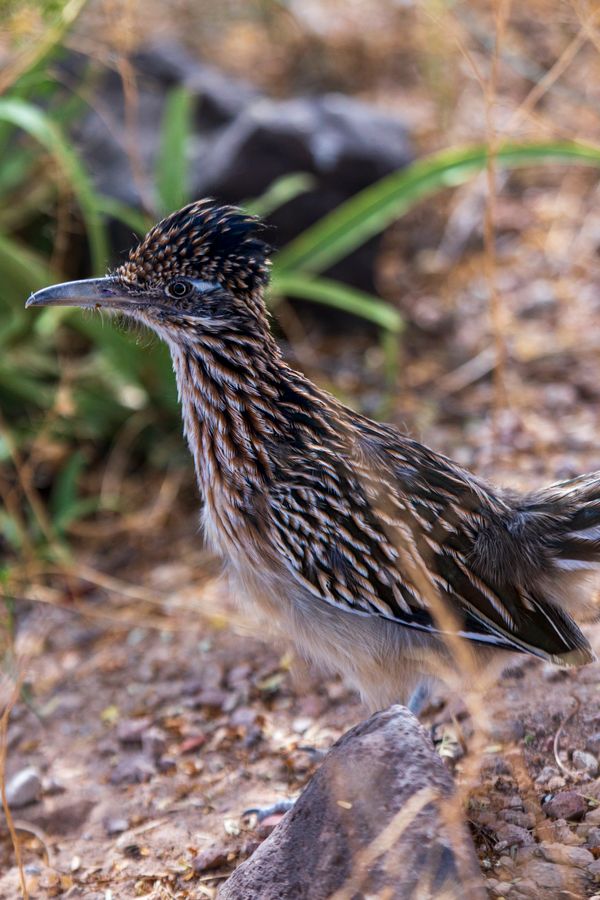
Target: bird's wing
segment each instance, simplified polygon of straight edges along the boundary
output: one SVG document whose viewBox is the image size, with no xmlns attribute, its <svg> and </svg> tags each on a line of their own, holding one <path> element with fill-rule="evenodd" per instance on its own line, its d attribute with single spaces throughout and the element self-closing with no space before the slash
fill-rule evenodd
<svg viewBox="0 0 600 900">
<path fill-rule="evenodd" d="M 306 457 L 290 468 L 290 480 L 272 497 L 272 518 L 277 548 L 290 571 L 313 595 L 344 610 L 363 615 L 379 615 L 407 627 L 438 634 L 450 631 L 473 641 L 508 649 L 523 650 L 560 662 L 582 662 L 577 653 L 589 656 L 589 644 L 571 619 L 520 579 L 517 570 L 510 574 L 511 556 L 497 578 L 478 564 L 477 542 L 482 533 L 503 534 L 503 525 L 511 516 L 510 506 L 448 460 L 419 445 L 380 442 L 376 445 L 365 444 L 360 451 L 320 446 L 309 466 Z M 499 560 L 504 547 L 497 547 Z"/>
</svg>

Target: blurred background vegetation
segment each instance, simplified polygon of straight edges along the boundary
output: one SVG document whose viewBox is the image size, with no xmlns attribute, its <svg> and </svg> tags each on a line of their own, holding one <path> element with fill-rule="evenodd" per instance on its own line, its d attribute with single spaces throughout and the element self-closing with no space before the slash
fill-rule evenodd
<svg viewBox="0 0 600 900">
<path fill-rule="evenodd" d="M 287 714 L 294 741 L 313 742 L 291 724 L 300 715 L 348 726 L 358 712 L 340 703 L 339 685 L 321 679 L 307 698 L 304 675 L 298 698 L 287 681 L 289 658 L 235 635 L 240 619 L 211 585 L 212 570 L 198 536 L 198 496 L 183 436 L 168 353 L 153 337 L 76 310 L 24 311 L 28 292 L 56 281 L 102 274 L 119 262 L 151 222 L 190 199 L 211 195 L 266 217 L 276 251 L 269 300 L 278 339 L 289 361 L 355 409 L 389 421 L 495 482 L 523 489 L 600 468 L 600 11 L 591 0 L 214 0 L 0 0 L 0 785 L 7 745 L 12 771 L 31 761 L 67 784 L 66 804 L 97 783 L 120 813 L 122 799 L 138 802 L 113 775 L 103 744 L 119 718 L 152 714 L 171 737 L 209 736 L 204 781 L 183 749 L 177 772 L 198 798 L 215 796 L 214 772 L 222 768 L 238 806 L 254 804 L 257 781 L 247 782 L 248 749 L 254 746 L 262 785 L 262 755 L 271 747 L 274 772 L 281 756 L 281 723 Z M 548 744 L 575 682 L 552 684 L 552 705 L 545 674 L 530 699 L 531 680 L 508 683 L 507 711 L 520 694 L 547 719 L 536 722 L 535 765 L 554 765 L 558 738 Z M 215 667 L 223 684 L 252 704 L 264 731 L 237 730 L 230 745 L 232 706 L 197 708 L 181 681 L 213 684 Z M 114 834 L 92 841 L 78 819 L 75 844 L 60 833 L 61 872 L 74 872 L 73 861 L 112 860 Z M 212 820 L 190 803 L 190 830 L 223 832 L 219 803 Z M 159 870 L 188 844 L 166 827 Z M 163 815 L 162 773 L 141 792 Z M 0 842 L 0 881 L 15 859 L 8 841 Z M 575 717 L 573 734 L 593 725 Z"/>
<path fill-rule="evenodd" d="M 349 186 L 343 199 L 294 233 L 293 225 L 303 197 L 322 189 L 290 148 L 290 165 L 265 157 L 268 180 L 257 196 L 241 185 L 232 199 L 281 226 L 288 237 L 276 256 L 269 298 L 288 357 L 345 400 L 427 435 L 453 451 L 465 435 L 516 407 L 535 416 L 541 399 L 522 390 L 523 378 L 544 367 L 543 383 L 569 381 L 569 353 L 597 363 L 597 345 L 588 327 L 594 312 L 600 222 L 593 207 L 597 189 L 600 32 L 595 9 L 584 2 L 558 3 L 556 16 L 539 0 L 520 11 L 506 3 L 376 2 L 367 10 L 358 2 L 178 2 L 168 5 L 124 0 L 4 1 L 0 6 L 0 553 L 8 598 L 41 566 L 69 563 L 69 541 L 97 535 L 135 517 L 157 484 L 169 485 L 164 506 L 172 504 L 181 485 L 190 482 L 168 354 L 148 336 L 127 334 L 100 319 L 71 310 L 24 312 L 28 292 L 54 281 L 104 273 L 159 216 L 195 197 L 195 148 L 204 138 L 197 113 L 204 94 L 194 83 L 195 62 L 226 79 L 229 92 L 248 87 L 248 103 L 339 94 L 357 98 L 405 129 L 404 165 Z M 86 127 L 91 113 L 104 122 L 129 162 L 130 191 L 112 190 L 110 160 L 100 161 Z M 152 66 L 170 69 L 150 132 L 140 126 L 140 85 Z M 358 275 L 345 263 L 367 246 L 370 277 Z M 514 450 L 515 423 L 509 421 L 507 444 Z M 548 374 L 548 360 L 560 361 L 559 374 Z M 449 437 L 448 422 L 461 437 Z"/>
</svg>

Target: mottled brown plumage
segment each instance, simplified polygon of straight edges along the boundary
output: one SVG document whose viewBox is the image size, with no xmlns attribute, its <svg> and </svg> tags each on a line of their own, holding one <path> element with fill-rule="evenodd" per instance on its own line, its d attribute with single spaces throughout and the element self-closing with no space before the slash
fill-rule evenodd
<svg viewBox="0 0 600 900">
<path fill-rule="evenodd" d="M 270 332 L 262 294 L 268 277 L 268 249 L 259 237 L 260 224 L 235 209 L 203 201 L 184 208 L 156 225 L 120 268 L 109 278 L 56 286 L 32 296 L 30 305 L 62 303 L 119 310 L 156 331 L 170 346 L 182 406 L 185 434 L 193 456 L 202 499 L 205 538 L 225 562 L 234 594 L 261 610 L 308 655 L 342 671 L 374 706 L 405 699 L 418 682 L 435 674 L 436 661 L 453 657 L 448 634 L 462 636 L 486 659 L 493 650 L 521 650 L 566 666 L 592 661 L 591 647 L 571 616 L 592 611 L 593 576 L 600 560 L 600 474 L 596 473 L 522 497 L 491 488 L 448 459 L 400 434 L 395 428 L 363 418 L 286 365 Z"/>
</svg>

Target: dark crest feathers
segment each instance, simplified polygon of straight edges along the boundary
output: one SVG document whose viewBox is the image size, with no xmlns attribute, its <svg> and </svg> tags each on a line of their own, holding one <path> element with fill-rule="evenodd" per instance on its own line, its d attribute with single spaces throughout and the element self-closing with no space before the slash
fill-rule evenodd
<svg viewBox="0 0 600 900">
<path fill-rule="evenodd" d="M 142 241 L 130 252 L 128 261 L 117 270 L 116 275 L 128 283 L 144 287 L 168 281 L 177 277 L 186 277 L 218 282 L 229 290 L 239 292 L 253 292 L 268 282 L 270 248 L 259 236 L 265 227 L 257 219 L 232 206 L 220 206 L 210 199 L 192 203 L 166 217 L 151 229 Z"/>
</svg>

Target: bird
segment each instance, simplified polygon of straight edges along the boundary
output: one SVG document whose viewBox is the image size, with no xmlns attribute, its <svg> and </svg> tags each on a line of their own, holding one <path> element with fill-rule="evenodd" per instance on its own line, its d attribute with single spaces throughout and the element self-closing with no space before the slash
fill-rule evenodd
<svg viewBox="0 0 600 900">
<path fill-rule="evenodd" d="M 440 666 L 456 667 L 464 645 L 481 672 L 522 652 L 567 668 L 593 662 L 593 649 L 577 622 L 596 617 L 595 590 L 600 561 L 600 471 L 522 494 L 492 486 L 441 454 L 394 428 L 358 414 L 289 365 L 273 335 L 265 300 L 272 254 L 262 222 L 237 208 L 206 199 L 189 204 L 164 218 L 131 250 L 125 262 L 105 276 L 49 286 L 29 296 L 26 307 L 71 306 L 112 312 L 153 330 L 170 348 L 186 437 L 193 460 L 202 504 L 201 518 L 205 541 L 221 557 L 231 593 L 313 662 L 342 675 L 372 710 L 403 702 L 417 711 L 439 677 Z"/>
</svg>

